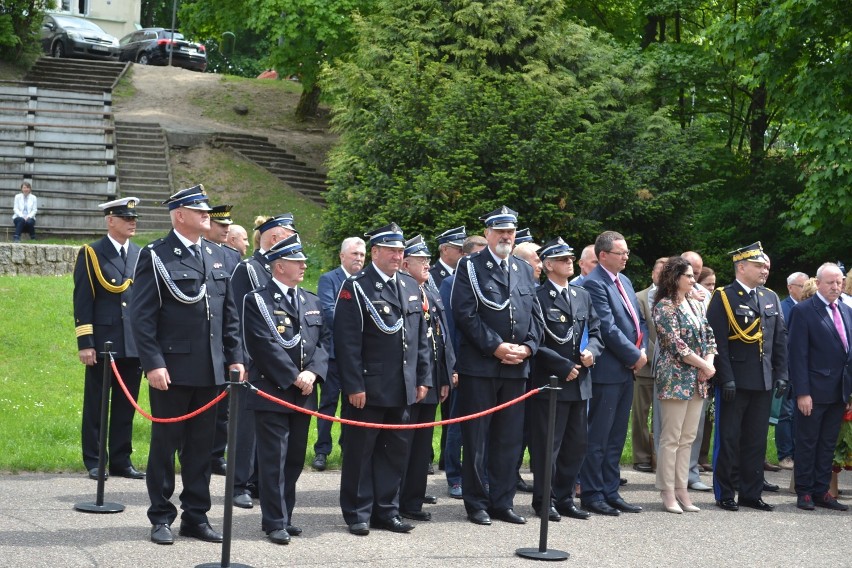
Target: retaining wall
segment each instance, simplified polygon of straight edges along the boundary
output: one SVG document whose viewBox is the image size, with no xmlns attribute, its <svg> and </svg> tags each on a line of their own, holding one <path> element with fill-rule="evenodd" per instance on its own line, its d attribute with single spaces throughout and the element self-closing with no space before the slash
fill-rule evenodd
<svg viewBox="0 0 852 568">
<path fill-rule="evenodd" d="M 0 243 L 0 275 L 25 275 L 58 276 L 72 273 L 80 246 L 27 244 L 15 243 Z"/>
</svg>

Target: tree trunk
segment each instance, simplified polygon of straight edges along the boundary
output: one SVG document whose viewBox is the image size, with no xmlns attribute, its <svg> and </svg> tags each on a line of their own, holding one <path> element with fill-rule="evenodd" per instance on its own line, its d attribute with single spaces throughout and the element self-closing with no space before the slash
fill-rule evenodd
<svg viewBox="0 0 852 568">
<path fill-rule="evenodd" d="M 315 117 L 317 114 L 321 92 L 320 88 L 315 82 L 308 90 L 303 89 L 299 102 L 295 111 L 296 119 L 303 120 Z"/>
<path fill-rule="evenodd" d="M 768 125 L 768 117 L 766 111 L 767 94 L 765 85 L 761 84 L 752 94 L 750 113 L 751 119 L 749 123 L 749 146 L 750 154 L 749 158 L 752 170 L 761 164 L 765 154 L 765 135 Z"/>
</svg>

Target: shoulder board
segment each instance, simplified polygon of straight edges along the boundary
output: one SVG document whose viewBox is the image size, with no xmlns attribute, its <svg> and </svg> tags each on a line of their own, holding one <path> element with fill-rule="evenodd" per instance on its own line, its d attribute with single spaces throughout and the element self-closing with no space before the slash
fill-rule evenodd
<svg viewBox="0 0 852 568">
<path fill-rule="evenodd" d="M 165 239 L 164 238 L 160 238 L 146 245 L 147 248 L 152 249 L 162 245 L 165 241 Z"/>
<path fill-rule="evenodd" d="M 346 279 L 349 281 L 354 281 L 359 279 L 365 276 L 367 271 L 363 270 L 359 272 L 359 273 L 351 275 Z"/>
<path fill-rule="evenodd" d="M 309 290 L 300 287 L 299 289 L 300 293 L 303 293 L 308 296 L 314 298 L 318 298 L 317 294 Z"/>
<path fill-rule="evenodd" d="M 226 244 L 222 244 L 221 247 L 224 249 L 228 249 L 238 254 L 240 254 L 238 250 Z"/>
<path fill-rule="evenodd" d="M 467 256 L 466 258 L 471 259 L 476 258 L 481 255 L 481 253 L 487 249 L 487 247 L 486 247 Z M 464 259 L 465 258 L 461 259 L 464 260 Z"/>
</svg>

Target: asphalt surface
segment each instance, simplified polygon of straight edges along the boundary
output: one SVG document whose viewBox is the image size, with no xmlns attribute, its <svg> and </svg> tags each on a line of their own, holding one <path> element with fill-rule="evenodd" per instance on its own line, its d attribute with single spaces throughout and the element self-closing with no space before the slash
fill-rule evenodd
<svg viewBox="0 0 852 568">
<path fill-rule="evenodd" d="M 419 523 L 410 534 L 397 534 L 375 529 L 366 537 L 350 536 L 341 516 L 338 503 L 339 471 L 305 472 L 301 478 L 293 522 L 305 530 L 287 546 L 271 544 L 260 529 L 259 505 L 250 510 L 235 509 L 229 562 L 223 562 L 223 546 L 178 536 L 173 546 L 151 544 L 146 513 L 148 502 L 144 481 L 112 478 L 105 483 L 104 502 L 124 504 L 126 510 L 111 515 L 76 512 L 75 504 L 95 503 L 97 483 L 80 474 L 7 474 L 0 476 L 0 558 L 5 566 L 44 567 L 181 567 L 202 565 L 272 567 L 276 566 L 371 567 L 492 567 L 538 565 L 537 561 L 519 558 L 514 552 L 519 548 L 539 549 L 540 523 L 531 516 L 530 495 L 518 493 L 515 510 L 530 521 L 522 527 L 497 521 L 490 527 L 475 526 L 466 520 L 462 502 L 448 497 L 442 471 L 429 478 L 429 490 L 439 496 L 437 505 L 426 505 L 434 520 Z M 765 500 L 778 506 L 770 513 L 744 509 L 732 513 L 714 507 L 711 493 L 693 492 L 693 502 L 703 509 L 699 513 L 676 515 L 662 511 L 652 474 L 624 470 L 629 483 L 622 490 L 623 498 L 646 509 L 640 514 L 623 514 L 617 518 L 593 516 L 588 522 L 568 519 L 549 524 L 548 549 L 566 551 L 571 557 L 560 565 L 597 566 L 852 566 L 852 514 L 821 510 L 807 512 L 796 509 L 794 496 L 788 492 L 790 472 L 767 473 L 767 479 L 782 486 L 781 493 L 764 493 Z M 215 529 L 222 530 L 224 478 L 215 476 L 210 487 L 215 501 L 209 517 Z M 852 474 L 842 473 L 841 491 L 852 496 Z M 710 484 L 710 473 L 703 479 Z"/>
</svg>

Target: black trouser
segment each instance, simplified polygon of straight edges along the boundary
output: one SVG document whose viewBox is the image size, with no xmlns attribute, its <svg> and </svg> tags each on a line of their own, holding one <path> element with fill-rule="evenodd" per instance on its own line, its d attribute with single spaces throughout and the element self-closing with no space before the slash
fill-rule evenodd
<svg viewBox="0 0 852 568">
<path fill-rule="evenodd" d="M 559 401 L 556 406 L 555 425 L 552 453 L 552 466 L 551 499 L 557 506 L 566 505 L 573 500 L 575 487 L 580 469 L 587 449 L 587 401 Z M 530 463 L 534 478 L 532 502 L 533 510 L 541 511 L 544 487 L 546 439 L 548 425 L 550 419 L 548 397 L 539 395 L 527 400 L 531 429 L 529 445 L 530 451 Z"/>
<path fill-rule="evenodd" d="M 431 462 L 432 450 L 432 442 L 434 427 L 406 430 L 409 440 L 409 454 L 401 490 L 399 504 L 401 511 L 412 512 L 421 511 L 423 504 L 427 486 L 428 468 Z M 434 422 L 438 404 L 418 403 L 411 406 L 410 424 Z"/>
<path fill-rule="evenodd" d="M 721 387 L 716 388 L 716 435 L 714 443 L 714 492 L 717 500 L 733 499 L 738 487 L 740 499 L 756 500 L 761 498 L 764 480 L 763 466 L 765 459 L 768 422 L 771 406 L 772 391 L 756 391 L 737 389 L 734 400 L 725 402 L 722 398 Z"/>
<path fill-rule="evenodd" d="M 835 449 L 840 428 L 845 410 L 845 405 L 841 402 L 832 404 L 814 404 L 810 416 L 804 416 L 798 408 L 794 409 L 795 423 L 794 476 L 796 493 L 800 496 L 809 495 L 820 499 L 829 489 Z"/>
</svg>

